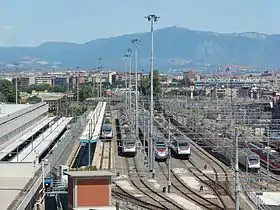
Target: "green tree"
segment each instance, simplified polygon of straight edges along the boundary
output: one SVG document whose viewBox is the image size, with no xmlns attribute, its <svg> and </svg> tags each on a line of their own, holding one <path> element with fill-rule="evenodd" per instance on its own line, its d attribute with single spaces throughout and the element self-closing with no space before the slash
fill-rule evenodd
<svg viewBox="0 0 280 210">
<path fill-rule="evenodd" d="M 0 79 L 0 101 L 2 102 L 6 102 L 13 103 L 15 102 L 16 92 L 15 88 L 12 83 L 8 80 L 4 79 Z M 18 95 L 18 101 L 20 98 L 19 93 Z"/>
<path fill-rule="evenodd" d="M 33 97 L 29 97 L 27 100 L 28 103 L 31 104 L 39 103 L 43 100 L 42 99 L 36 96 L 31 96 Z"/>
<path fill-rule="evenodd" d="M 97 96 L 97 92 L 95 87 L 92 86 L 92 83 L 86 83 L 79 86 L 79 97 L 80 101 L 84 101 L 87 98 L 95 97 Z M 76 98 L 77 96 L 77 88 L 75 91 L 74 97 Z M 99 86 L 98 87 L 99 89 Z"/>
<path fill-rule="evenodd" d="M 158 70 L 154 70 L 153 73 L 153 92 L 155 96 L 159 96 L 157 95 L 161 94 L 161 82 L 159 76 L 159 72 Z M 150 95 L 150 84 L 151 78 L 150 76 L 147 78 L 142 78 L 140 84 L 140 91 L 141 91 L 143 95 Z"/>
<path fill-rule="evenodd" d="M 57 85 L 53 87 L 52 90 L 54 92 L 56 92 L 65 93 L 67 90 L 66 86 L 63 86 Z"/>
<path fill-rule="evenodd" d="M 47 91 L 45 90 L 49 91 L 51 90 L 51 86 L 48 84 L 34 84 L 32 85 L 31 85 L 27 87 L 22 88 L 21 90 L 29 93 L 32 93 L 33 90 L 38 91 Z"/>
</svg>

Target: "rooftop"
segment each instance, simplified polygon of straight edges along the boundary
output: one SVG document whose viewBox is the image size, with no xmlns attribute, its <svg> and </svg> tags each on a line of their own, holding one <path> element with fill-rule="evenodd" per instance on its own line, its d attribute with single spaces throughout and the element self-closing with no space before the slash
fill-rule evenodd
<svg viewBox="0 0 280 210">
<path fill-rule="evenodd" d="M 104 176 L 113 176 L 114 174 L 108 171 L 69 171 L 67 174 L 73 177 L 95 177 L 99 176 L 97 177 Z"/>
<path fill-rule="evenodd" d="M 0 118 L 11 114 L 22 110 L 26 108 L 32 106 L 28 104 L 0 104 Z"/>
<path fill-rule="evenodd" d="M 23 178 L 25 177 L 12 177 L 14 178 L 6 177 L 1 177 L 0 188 L 0 200 L 4 202 L 0 202 L 0 209 L 7 209 L 9 206 L 15 199 L 18 195 L 25 187 L 28 182 L 29 182 L 30 178 L 29 177 Z"/>
<path fill-rule="evenodd" d="M 280 206 L 280 192 L 263 192 L 262 195 L 258 195 L 258 196 L 266 205 L 273 206 Z"/>
</svg>

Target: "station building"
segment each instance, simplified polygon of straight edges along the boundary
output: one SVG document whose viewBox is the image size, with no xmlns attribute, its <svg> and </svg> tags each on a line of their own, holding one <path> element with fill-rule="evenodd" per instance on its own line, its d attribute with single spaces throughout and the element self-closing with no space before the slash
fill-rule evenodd
<svg viewBox="0 0 280 210">
<path fill-rule="evenodd" d="M 116 209 L 112 205 L 111 195 L 112 173 L 107 171 L 68 171 L 68 210 L 84 210 L 97 209 L 95 210 L 102 209 Z"/>
</svg>

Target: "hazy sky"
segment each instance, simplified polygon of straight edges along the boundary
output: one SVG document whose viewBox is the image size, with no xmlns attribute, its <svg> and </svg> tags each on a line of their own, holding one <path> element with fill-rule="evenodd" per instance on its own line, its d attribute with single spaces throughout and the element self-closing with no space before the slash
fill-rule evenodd
<svg viewBox="0 0 280 210">
<path fill-rule="evenodd" d="M 81 43 L 94 39 L 119 35 L 128 33 L 149 31 L 149 23 L 145 21 L 144 16 L 150 13 L 155 13 L 161 17 L 159 22 L 156 27 L 159 28 L 176 25 L 199 30 L 209 30 L 217 32 L 235 32 L 254 31 L 268 33 L 280 33 L 280 14 L 279 10 L 280 6 L 280 0 L 0 0 L 0 46 L 32 46 L 37 45 L 45 41 L 67 41 Z"/>
</svg>

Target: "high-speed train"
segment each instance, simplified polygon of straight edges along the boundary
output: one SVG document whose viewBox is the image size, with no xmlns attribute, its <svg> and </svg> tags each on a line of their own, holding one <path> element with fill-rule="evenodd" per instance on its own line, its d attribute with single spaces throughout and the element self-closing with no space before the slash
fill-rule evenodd
<svg viewBox="0 0 280 210">
<path fill-rule="evenodd" d="M 112 139 L 113 137 L 113 132 L 112 125 L 110 124 L 103 124 L 102 127 L 101 135 L 102 139 Z"/>
<path fill-rule="evenodd" d="M 137 150 L 136 149 L 136 141 L 135 136 L 131 134 L 126 134 L 128 135 L 123 136 L 122 143 L 122 154 L 125 156 L 132 156 L 132 157 L 136 155 Z"/>
<path fill-rule="evenodd" d="M 239 165 L 244 169 L 249 172 L 257 172 L 260 168 L 260 159 L 259 155 L 255 154 L 250 151 L 250 149 L 246 148 L 240 148 L 239 151 Z"/>
<path fill-rule="evenodd" d="M 231 143 L 230 139 L 234 139 L 234 133 L 229 131 L 226 134 L 222 133 L 217 136 L 214 136 L 212 131 L 210 131 L 210 126 L 205 129 L 205 125 L 204 121 L 198 124 L 198 129 L 203 129 L 204 135 L 197 134 L 196 139 L 199 138 L 199 140 L 197 143 L 214 156 L 216 157 L 229 166 L 230 161 L 234 159 L 234 150 Z M 239 149 L 239 164 L 241 168 L 248 170 L 248 172 L 258 171 L 260 168 L 260 157 L 245 147 Z M 178 125 L 181 130 L 187 133 L 192 133 L 188 131 L 192 129 L 187 126 L 182 126 L 180 122 L 179 122 L 174 118 L 170 115 L 166 115 L 172 119 L 172 123 Z M 192 134 L 188 136 L 192 139 Z"/>
<path fill-rule="evenodd" d="M 174 126 L 172 124 L 168 125 L 169 124 L 164 118 L 160 116 L 156 116 L 155 121 L 155 122 L 158 126 L 158 127 L 164 134 L 167 139 L 168 137 L 168 133 L 170 132 L 171 148 L 173 155 L 174 153 L 176 157 L 182 159 L 187 159 L 190 157 L 191 153 L 190 143 L 190 139 L 182 133 Z M 170 127 L 170 131 L 169 130 Z"/>
<path fill-rule="evenodd" d="M 167 142 L 165 138 L 161 136 L 156 136 L 154 139 L 155 143 L 154 150 L 155 156 L 155 160 L 160 161 L 166 161 L 169 157 L 169 151 Z"/>
<path fill-rule="evenodd" d="M 253 151 L 257 156 L 258 154 L 260 158 L 260 162 L 266 166 L 267 164 L 267 156 L 269 155 L 269 158 L 268 163 L 270 171 L 274 172 L 275 173 L 280 173 L 280 160 L 279 153 L 272 149 L 266 147 L 260 143 L 254 142 L 255 143 L 251 142 L 248 144 L 252 152 Z M 267 154 L 268 151 L 269 154 Z"/>
<path fill-rule="evenodd" d="M 190 157 L 191 153 L 189 142 L 189 140 L 183 136 L 181 135 L 174 135 L 172 141 L 171 147 L 172 151 L 178 158 L 187 159 Z"/>
</svg>

